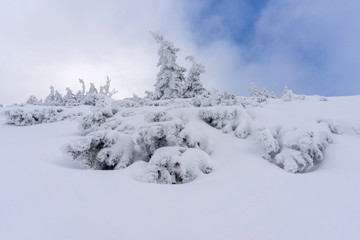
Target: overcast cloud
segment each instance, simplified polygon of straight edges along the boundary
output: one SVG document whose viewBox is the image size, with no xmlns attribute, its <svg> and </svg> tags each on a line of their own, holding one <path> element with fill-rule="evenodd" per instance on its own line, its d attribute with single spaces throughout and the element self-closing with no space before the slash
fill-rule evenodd
<svg viewBox="0 0 360 240">
<path fill-rule="evenodd" d="M 68 86 L 75 90 L 81 89 L 76 79 L 83 78 L 88 83 L 93 82 L 98 86 L 104 83 L 107 75 L 112 79 L 112 85 L 120 92 L 114 97 L 119 98 L 127 97 L 134 93 L 142 95 L 145 90 L 152 90 L 158 69 L 156 68 L 158 47 L 148 31 L 159 31 L 181 48 L 179 62 L 188 67 L 184 59 L 186 55 L 195 55 L 206 67 L 207 71 L 203 78 L 204 84 L 209 88 L 217 88 L 238 94 L 245 94 L 250 82 L 254 82 L 260 87 L 264 87 L 279 93 L 286 84 L 297 93 L 329 95 L 348 95 L 360 93 L 360 52 L 359 1 L 352 0 L 344 1 L 307 0 L 297 1 L 288 0 L 256 1 L 171 1 L 164 0 L 148 1 L 131 0 L 127 1 L 77 1 L 73 0 L 53 1 L 31 0 L 15 1 L 1 0 L 0 15 L 0 103 L 7 104 L 25 101 L 31 94 L 44 98 L 48 93 L 48 87 L 52 85 L 61 92 Z"/>
</svg>

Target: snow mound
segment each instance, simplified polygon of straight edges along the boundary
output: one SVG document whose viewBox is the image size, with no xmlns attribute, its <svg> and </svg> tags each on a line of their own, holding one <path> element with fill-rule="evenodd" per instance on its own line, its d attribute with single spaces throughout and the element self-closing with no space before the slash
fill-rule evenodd
<svg viewBox="0 0 360 240">
<path fill-rule="evenodd" d="M 211 160 L 210 156 L 206 153 L 199 149 L 176 147 L 164 147 L 156 150 L 150 160 L 147 167 L 147 171 L 142 175 L 141 180 L 145 182 L 153 183 L 172 184 L 176 184 L 187 183 L 194 180 L 196 178 L 201 174 L 207 174 L 212 171 Z"/>
</svg>

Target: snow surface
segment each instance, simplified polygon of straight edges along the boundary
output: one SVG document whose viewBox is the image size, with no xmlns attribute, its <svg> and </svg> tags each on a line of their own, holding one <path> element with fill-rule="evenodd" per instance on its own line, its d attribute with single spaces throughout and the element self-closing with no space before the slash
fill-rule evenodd
<svg viewBox="0 0 360 240">
<path fill-rule="evenodd" d="M 0 239 L 53 239 L 159 239 L 302 239 L 360 239 L 360 190 L 359 186 L 360 174 L 359 148 L 360 144 L 360 96 L 346 97 L 332 97 L 323 102 L 319 96 L 306 96 L 306 100 L 297 100 L 285 102 L 280 99 L 272 99 L 258 107 L 248 107 L 247 111 L 257 128 L 312 128 L 314 123 L 325 123 L 341 130 L 341 134 L 333 134 L 333 141 L 324 152 L 324 159 L 311 172 L 300 174 L 291 174 L 262 158 L 262 149 L 256 140 L 255 134 L 251 134 L 245 139 L 241 139 L 230 133 L 226 134 L 210 125 L 198 124 L 199 119 L 189 122 L 189 132 L 205 131 L 208 142 L 208 148 L 211 152 L 213 170 L 210 174 L 200 175 L 190 183 L 175 185 L 143 183 L 140 178 L 147 168 L 147 162 L 139 161 L 124 169 L 111 171 L 87 170 L 81 164 L 66 157 L 62 151 L 64 146 L 81 135 L 77 121 L 68 119 L 61 122 L 39 124 L 25 127 L 5 125 L 5 119 L 0 116 L 0 157 L 1 161 L 0 186 Z"/>
</svg>

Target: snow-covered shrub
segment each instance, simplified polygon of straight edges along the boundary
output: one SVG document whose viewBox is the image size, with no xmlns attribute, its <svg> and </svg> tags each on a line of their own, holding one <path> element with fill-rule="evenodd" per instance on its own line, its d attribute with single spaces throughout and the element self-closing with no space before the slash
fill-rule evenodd
<svg viewBox="0 0 360 240">
<path fill-rule="evenodd" d="M 324 158 L 323 153 L 329 143 L 332 143 L 332 135 L 330 129 L 326 124 L 321 123 L 316 125 L 314 129 L 309 130 L 292 128 L 281 128 L 277 134 L 272 133 L 269 129 L 264 129 L 257 132 L 257 139 L 264 150 L 267 154 L 267 160 L 274 163 L 288 172 L 297 173 L 306 172 L 312 169 L 314 165 Z"/>
<path fill-rule="evenodd" d="M 18 126 L 22 126 L 33 125 L 43 123 L 49 123 L 57 121 L 59 121 L 59 116 L 63 111 L 63 109 L 59 108 L 52 108 L 34 109 L 30 109 L 30 110 L 18 108 L 14 108 L 5 111 L 5 115 L 7 118 L 7 124 L 15 125 Z"/>
<path fill-rule="evenodd" d="M 242 138 L 246 138 L 250 133 L 250 118 L 245 109 L 241 106 L 235 108 L 213 107 L 200 109 L 199 114 L 200 118 L 210 125 L 218 129 L 222 129 L 224 133 L 234 132 L 237 137 Z"/>
<path fill-rule="evenodd" d="M 88 133 L 96 130 L 109 118 L 113 116 L 113 115 L 110 108 L 110 111 L 108 108 L 100 109 L 102 108 L 98 108 L 95 110 L 91 112 L 93 113 L 83 116 L 83 118 L 81 120 L 80 125 L 80 129 L 84 131 L 82 132 Z"/>
<path fill-rule="evenodd" d="M 79 102 L 76 95 L 74 94 L 73 93 L 71 89 L 70 88 L 66 88 L 66 94 L 63 98 L 63 102 L 65 106 L 75 106 L 79 105 Z"/>
<path fill-rule="evenodd" d="M 325 119 L 321 119 L 323 120 L 319 120 L 318 123 L 322 123 L 322 122 L 327 125 L 332 133 L 337 134 L 343 134 L 343 130 L 342 126 L 338 123 L 331 120 Z"/>
<path fill-rule="evenodd" d="M 141 149 L 146 153 L 148 157 L 151 157 L 157 149 L 162 147 L 169 146 L 175 146 L 181 144 L 181 140 L 179 134 L 184 128 L 183 124 L 172 121 L 168 122 L 164 122 L 154 123 L 144 126 L 139 129 L 138 134 L 137 142 Z"/>
<path fill-rule="evenodd" d="M 264 150 L 267 155 L 265 156 L 267 159 L 271 159 L 272 158 L 279 152 L 280 148 L 279 144 L 274 135 L 276 136 L 276 134 L 274 134 L 267 128 L 265 128 L 256 132 L 256 137 L 260 145 Z"/>
<path fill-rule="evenodd" d="M 147 114 L 146 113 L 145 119 L 146 117 L 147 121 L 152 122 L 158 122 L 169 121 L 173 119 L 169 116 L 168 115 L 165 111 L 159 111 L 157 112 L 151 112 Z"/>
<path fill-rule="evenodd" d="M 326 127 L 322 127 L 320 123 L 317 130 L 311 131 L 302 130 L 294 129 L 284 129 L 280 130 L 280 139 L 282 147 L 283 148 L 280 153 L 287 148 L 298 151 L 299 153 L 294 154 L 294 151 L 287 151 L 279 156 L 281 156 L 283 157 L 286 156 L 294 160 L 288 160 L 290 161 L 298 163 L 298 167 L 294 168 L 291 163 L 292 168 L 284 169 L 293 172 L 302 172 L 309 171 L 314 165 L 316 163 L 324 159 L 323 153 L 328 144 L 332 142 L 332 138 L 331 133 Z M 298 160 L 300 155 L 302 158 L 301 162 Z M 277 160 L 275 156 L 276 161 L 280 159 L 280 157 Z M 281 166 L 285 168 L 285 165 Z"/>
<path fill-rule="evenodd" d="M 226 92 L 221 92 L 217 90 L 213 90 L 205 93 L 201 95 L 198 95 L 194 98 L 192 98 L 192 105 L 197 107 L 201 107 L 220 106 L 228 106 L 235 105 L 236 101 L 235 96 Z"/>
<path fill-rule="evenodd" d="M 84 133 L 88 133 L 96 130 L 109 118 L 113 117 L 114 115 L 111 103 L 111 99 L 108 98 L 104 96 L 102 96 L 97 102 L 95 108 L 94 106 L 91 112 L 91 113 L 84 116 L 83 117 L 80 122 L 80 128 Z"/>
<path fill-rule="evenodd" d="M 146 182 L 154 183 L 171 184 L 176 184 L 187 183 L 193 180 L 198 177 L 202 173 L 207 174 L 212 171 L 211 160 L 210 156 L 206 153 L 201 150 L 188 148 L 188 149 L 180 147 L 164 147 L 156 150 L 150 160 L 147 167 L 147 172 L 142 176 L 142 180 Z"/>
<path fill-rule="evenodd" d="M 3 106 L 1 103 L 0 105 L 1 109 Z"/>
<path fill-rule="evenodd" d="M 327 100 L 329 99 L 324 96 L 319 96 L 319 100 L 322 101 L 329 101 Z"/>
<path fill-rule="evenodd" d="M 34 105 L 42 105 L 42 101 L 41 99 L 39 100 L 33 95 L 32 94 L 26 102 L 27 104 Z"/>
<path fill-rule="evenodd" d="M 300 95 L 294 94 L 292 90 L 287 88 L 287 86 L 285 86 L 284 90 L 281 95 L 281 99 L 286 102 L 288 102 L 294 100 L 304 100 L 306 99 L 305 95 Z"/>
<path fill-rule="evenodd" d="M 254 101 L 258 103 L 260 103 L 264 102 L 269 98 L 276 98 L 276 95 L 272 92 L 271 92 L 264 88 L 261 90 L 257 89 L 256 85 L 253 83 L 251 83 L 251 87 L 248 90 L 250 98 Z"/>
<path fill-rule="evenodd" d="M 84 137 L 76 140 L 69 144 L 65 148 L 65 152 L 75 160 L 82 161 L 87 167 L 92 169 L 109 170 L 125 168 L 133 162 L 134 150 L 134 144 L 130 135 L 123 134 L 116 131 L 99 131 L 93 132 Z"/>
<path fill-rule="evenodd" d="M 107 80 L 105 85 L 104 86 L 100 86 L 100 94 L 104 95 L 110 98 L 115 94 L 118 92 L 118 91 L 114 89 L 110 91 L 110 83 L 111 81 L 107 75 Z"/>
</svg>

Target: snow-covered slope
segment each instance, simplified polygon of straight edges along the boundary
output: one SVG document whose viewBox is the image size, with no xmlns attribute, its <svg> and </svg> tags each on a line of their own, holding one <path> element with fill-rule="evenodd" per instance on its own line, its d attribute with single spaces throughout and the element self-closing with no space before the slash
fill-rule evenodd
<svg viewBox="0 0 360 240">
<path fill-rule="evenodd" d="M 78 121 L 69 119 L 59 122 L 20 127 L 5 124 L 4 117 L 0 128 L 1 163 L 0 184 L 0 239 L 190 239 L 360 239 L 359 149 L 360 145 L 360 96 L 328 98 L 328 101 L 320 101 L 318 96 L 307 96 L 305 100 L 283 101 L 279 99 L 268 100 L 268 104 L 247 108 L 247 112 L 253 121 L 250 135 L 245 139 L 237 138 L 233 132 L 227 134 L 203 122 L 200 118 L 189 120 L 189 116 L 195 116 L 194 108 L 189 108 L 187 116 L 183 116 L 188 128 L 193 134 L 206 132 L 207 148 L 211 154 L 213 171 L 209 174 L 201 174 L 192 182 L 175 185 L 144 183 L 141 178 L 148 168 L 148 162 L 136 161 L 127 168 L 112 171 L 86 170 L 83 165 L 66 157 L 62 149 L 71 141 L 79 138 L 82 133 L 78 128 Z M 323 123 L 333 130 L 332 141 L 324 151 L 324 159 L 306 174 L 291 174 L 262 158 L 264 152 L 254 130 L 266 128 L 278 132 L 280 138 L 289 137 L 286 133 L 295 129 L 310 131 Z M 169 112 L 178 117 L 181 110 L 174 109 Z M 150 109 L 139 109 L 128 112 L 141 111 L 145 112 Z M 131 121 L 140 121 L 139 117 L 134 117 Z M 279 140 L 280 145 L 287 141 Z"/>
</svg>

